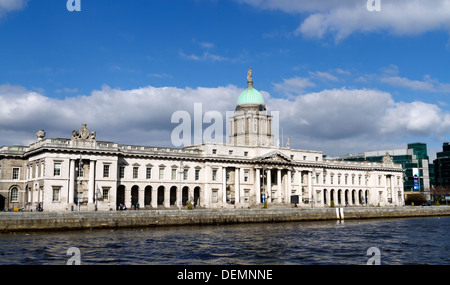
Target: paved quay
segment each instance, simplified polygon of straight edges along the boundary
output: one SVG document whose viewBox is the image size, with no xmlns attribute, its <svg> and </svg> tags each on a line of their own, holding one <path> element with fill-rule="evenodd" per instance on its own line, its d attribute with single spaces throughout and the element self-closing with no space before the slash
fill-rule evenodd
<svg viewBox="0 0 450 285">
<path fill-rule="evenodd" d="M 311 221 L 351 219 L 396 218 L 439 216 L 450 216 L 450 206 L 405 206 L 401 207 L 354 207 L 313 209 L 309 208 L 279 208 L 257 209 L 228 209 L 162 210 L 134 210 L 103 212 L 4 212 L 0 213 L 0 233 L 23 231 L 39 231 L 95 229 L 108 228 L 127 228 L 188 225 L 216 225 L 246 223 L 263 223 L 305 221 Z"/>
</svg>

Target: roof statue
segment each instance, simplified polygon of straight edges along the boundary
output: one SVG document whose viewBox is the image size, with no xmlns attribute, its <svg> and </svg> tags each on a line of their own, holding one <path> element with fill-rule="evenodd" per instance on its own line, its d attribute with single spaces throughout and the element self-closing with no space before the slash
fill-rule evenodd
<svg viewBox="0 0 450 285">
<path fill-rule="evenodd" d="M 393 158 L 390 156 L 388 151 L 386 151 L 386 153 L 384 157 L 382 158 L 382 162 L 386 164 L 393 163 Z"/>
<path fill-rule="evenodd" d="M 248 87 L 252 87 L 253 86 L 252 73 L 252 67 L 250 67 L 250 69 L 248 71 L 247 75 L 247 79 Z"/>
<path fill-rule="evenodd" d="M 80 139 L 85 140 L 89 139 L 91 140 L 95 140 L 96 133 L 94 132 L 90 132 L 88 128 L 86 123 L 83 123 L 81 128 L 78 132 L 78 130 L 73 130 L 72 135 L 72 140 Z"/>
</svg>

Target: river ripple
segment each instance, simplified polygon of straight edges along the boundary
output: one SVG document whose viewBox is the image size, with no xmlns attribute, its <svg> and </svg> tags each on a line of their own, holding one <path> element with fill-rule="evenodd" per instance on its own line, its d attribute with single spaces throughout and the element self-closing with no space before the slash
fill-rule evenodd
<svg viewBox="0 0 450 285">
<path fill-rule="evenodd" d="M 335 221 L 249 224 L 210 226 L 189 226 L 134 229 L 31 233 L 0 234 L 0 265 L 9 264 L 29 265 L 54 264 L 65 264 L 72 255 L 67 255 L 67 250 L 72 247 L 79 248 L 81 265 L 100 264 L 201 265 L 294 265 L 303 264 L 324 265 L 347 264 L 364 265 L 368 260 L 367 250 L 372 247 L 379 248 L 381 264 L 426 264 L 435 265 L 450 264 L 450 217 L 368 220 L 350 220 L 340 223 Z"/>
</svg>

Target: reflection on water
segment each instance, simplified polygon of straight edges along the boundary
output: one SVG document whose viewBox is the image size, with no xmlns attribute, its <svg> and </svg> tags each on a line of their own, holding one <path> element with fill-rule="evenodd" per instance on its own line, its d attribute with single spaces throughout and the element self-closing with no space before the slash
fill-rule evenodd
<svg viewBox="0 0 450 285">
<path fill-rule="evenodd" d="M 130 230 L 99 230 L 68 232 L 26 233 L 6 234 L 0 235 L 0 264 L 65 264 L 71 256 L 66 254 L 69 247 L 77 247 L 81 253 L 81 264 L 131 264 L 210 265 L 261 265 L 286 264 L 365 264 L 370 257 L 366 255 L 368 248 L 376 247 L 381 251 L 380 264 L 450 264 L 450 243 L 448 239 L 450 232 L 450 217 L 348 221 L 341 223 L 335 221 L 250 224 L 215 226 L 202 226 L 151 228 Z"/>
</svg>

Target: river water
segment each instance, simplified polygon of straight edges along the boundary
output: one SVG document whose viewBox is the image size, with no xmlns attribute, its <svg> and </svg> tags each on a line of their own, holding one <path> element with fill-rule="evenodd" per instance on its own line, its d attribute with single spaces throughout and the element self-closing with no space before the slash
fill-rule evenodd
<svg viewBox="0 0 450 285">
<path fill-rule="evenodd" d="M 112 230 L 94 230 L 63 232 L 12 233 L 0 235 L 0 265 L 12 264 L 17 265 L 53 265 L 66 264 L 68 260 L 78 259 L 82 265 L 137 265 L 141 264 L 156 265 L 333 265 L 341 264 L 364 265 L 375 256 L 381 265 L 406 265 L 417 264 L 446 265 L 450 264 L 450 217 L 429 217 L 424 218 L 334 221 L 249 224 L 210 226 L 191 226 Z M 374 255 L 368 253 L 369 248 L 375 248 L 379 252 Z"/>
</svg>

